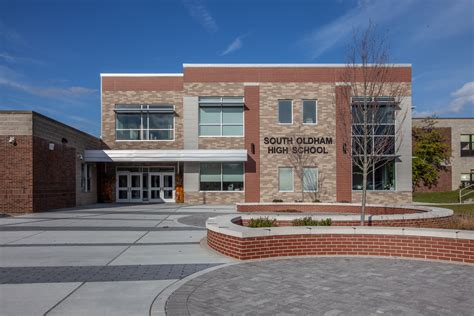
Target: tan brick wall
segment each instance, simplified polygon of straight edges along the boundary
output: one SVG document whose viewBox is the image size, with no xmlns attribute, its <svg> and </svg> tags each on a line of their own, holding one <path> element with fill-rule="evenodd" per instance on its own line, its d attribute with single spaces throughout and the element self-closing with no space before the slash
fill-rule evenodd
<svg viewBox="0 0 474 316">
<path fill-rule="evenodd" d="M 368 191 L 367 194 L 367 203 L 372 204 L 412 204 L 412 192 L 383 191 L 372 192 Z M 362 193 L 357 191 L 352 191 L 352 203 L 361 203 Z"/>
<path fill-rule="evenodd" d="M 310 137 L 333 137 L 333 145 L 326 145 L 329 154 L 312 154 L 314 165 L 318 167 L 321 183 L 321 188 L 318 199 L 322 201 L 336 201 L 336 159 L 335 144 L 336 140 L 335 103 L 335 85 L 331 83 L 261 83 L 260 88 L 260 125 L 261 167 L 260 171 L 261 197 L 261 202 L 270 202 L 274 199 L 281 199 L 286 202 L 291 202 L 301 199 L 301 182 L 294 171 L 294 192 L 278 192 L 278 168 L 291 166 L 287 154 L 268 154 L 268 145 L 264 145 L 264 137 L 289 137 L 293 136 Z M 302 125 L 302 109 L 303 99 L 317 99 L 317 125 Z M 278 99 L 293 99 L 293 124 L 289 125 L 278 124 Z M 309 192 L 304 199 L 311 199 Z"/>
<path fill-rule="evenodd" d="M 102 139 L 107 146 L 111 149 L 183 149 L 183 93 L 180 91 L 102 91 Z M 175 134 L 174 141 L 115 141 L 115 114 L 114 110 L 115 104 L 161 104 L 159 103 L 173 104 L 175 107 Z"/>
<path fill-rule="evenodd" d="M 232 204 L 244 202 L 245 198 L 245 194 L 241 191 L 242 192 L 185 192 L 185 203 L 196 204 Z"/>
<path fill-rule="evenodd" d="M 0 135 L 32 135 L 32 112 L 24 113 L 14 111 L 0 111 Z"/>
</svg>

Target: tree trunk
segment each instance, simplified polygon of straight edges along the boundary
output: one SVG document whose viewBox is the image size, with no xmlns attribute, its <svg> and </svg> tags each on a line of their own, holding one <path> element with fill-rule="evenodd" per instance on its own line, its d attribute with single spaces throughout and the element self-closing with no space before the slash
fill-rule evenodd
<svg viewBox="0 0 474 316">
<path fill-rule="evenodd" d="M 364 167 L 363 176 L 363 186 L 362 193 L 361 210 L 360 225 L 363 226 L 365 225 L 365 211 L 366 205 L 367 185 L 367 167 Z"/>
</svg>

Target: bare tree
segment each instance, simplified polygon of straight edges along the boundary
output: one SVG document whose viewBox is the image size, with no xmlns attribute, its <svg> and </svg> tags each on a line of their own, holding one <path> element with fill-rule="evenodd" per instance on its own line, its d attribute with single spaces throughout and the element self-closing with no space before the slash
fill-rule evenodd
<svg viewBox="0 0 474 316">
<path fill-rule="evenodd" d="M 318 168 L 317 164 L 316 164 L 314 155 L 305 150 L 305 145 L 297 142 L 296 140 L 300 137 L 305 137 L 305 135 L 293 135 L 291 144 L 288 145 L 288 149 L 287 158 L 290 165 L 293 169 L 299 179 L 301 192 L 301 202 L 305 202 L 305 195 L 309 195 L 312 202 L 319 200 L 319 197 L 321 189 L 321 185 L 323 180 L 323 175 L 318 172 L 313 176 L 312 176 L 304 171 L 308 168 Z M 307 190 L 304 190 L 306 186 Z"/>
<path fill-rule="evenodd" d="M 387 183 L 375 183 L 373 176 L 379 169 L 390 163 L 394 163 L 400 144 L 402 129 L 397 129 L 395 125 L 395 116 L 397 120 L 397 125 L 402 125 L 408 112 L 401 110 L 400 105 L 408 87 L 397 78 L 397 72 L 394 65 L 389 63 L 389 49 L 384 37 L 379 35 L 373 25 L 370 23 L 364 32 L 354 31 L 353 41 L 349 49 L 347 65 L 342 72 L 340 80 L 343 86 L 343 97 L 349 104 L 349 108 L 338 112 L 338 118 L 343 123 L 344 135 L 345 153 L 350 156 L 354 174 L 362 178 L 362 183 L 359 189 L 362 191 L 360 224 L 364 226 L 367 200 L 367 189 L 387 189 Z"/>
</svg>

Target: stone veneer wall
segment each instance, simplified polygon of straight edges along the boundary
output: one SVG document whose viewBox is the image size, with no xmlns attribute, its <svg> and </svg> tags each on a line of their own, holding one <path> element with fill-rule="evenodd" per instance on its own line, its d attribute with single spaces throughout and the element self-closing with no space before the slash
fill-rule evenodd
<svg viewBox="0 0 474 316">
<path fill-rule="evenodd" d="M 102 91 L 102 139 L 109 149 L 183 149 L 183 95 L 182 91 Z M 115 114 L 114 110 L 115 104 L 161 104 L 171 104 L 175 106 L 175 130 L 174 141 L 115 141 Z"/>
<path fill-rule="evenodd" d="M 388 191 L 367 191 L 367 203 L 374 204 L 412 204 L 412 192 Z M 359 191 L 352 191 L 352 203 L 361 203 L 362 193 Z"/>
<path fill-rule="evenodd" d="M 192 204 L 233 204 L 244 201 L 245 197 L 244 192 L 240 191 L 241 192 L 185 192 L 184 194 L 185 202 Z"/>
<path fill-rule="evenodd" d="M 260 184 L 261 202 L 270 202 L 274 199 L 281 199 L 286 202 L 293 202 L 301 199 L 301 182 L 296 174 L 294 174 L 294 192 L 279 192 L 278 167 L 291 167 L 287 154 L 269 154 L 267 150 L 268 146 L 264 144 L 264 137 L 290 137 L 294 136 L 311 137 L 333 137 L 333 145 L 326 145 L 329 154 L 315 154 L 312 162 L 309 166 L 317 166 L 319 171 L 320 191 L 317 198 L 323 201 L 336 201 L 336 148 L 335 83 L 329 83 L 288 82 L 290 83 L 260 83 L 260 159 L 261 163 L 260 170 Z M 302 109 L 303 99 L 317 99 L 317 125 L 302 125 Z M 293 124 L 278 124 L 278 103 L 278 99 L 293 99 Z M 304 199 L 311 201 L 311 194 L 307 193 Z"/>
</svg>

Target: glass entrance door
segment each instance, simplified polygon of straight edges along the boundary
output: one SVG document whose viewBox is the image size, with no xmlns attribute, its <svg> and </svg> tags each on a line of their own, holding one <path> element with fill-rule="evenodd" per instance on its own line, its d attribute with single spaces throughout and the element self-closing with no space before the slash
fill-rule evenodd
<svg viewBox="0 0 474 316">
<path fill-rule="evenodd" d="M 166 202 L 173 202 L 175 201 L 174 178 L 174 173 L 163 173 L 161 174 L 162 188 L 163 200 Z"/>
<path fill-rule="evenodd" d="M 150 201 L 157 202 L 175 202 L 174 183 L 174 173 L 150 173 L 149 176 L 150 177 L 149 182 L 150 185 L 149 190 Z"/>
<path fill-rule="evenodd" d="M 117 172 L 117 178 L 116 189 L 117 187 L 116 198 L 117 202 L 142 202 L 142 173 L 124 172 Z"/>
<path fill-rule="evenodd" d="M 128 177 L 128 173 L 126 172 L 124 173 L 118 173 L 117 176 L 117 191 L 116 198 L 117 202 L 128 202 L 129 200 L 129 194 Z"/>
</svg>

